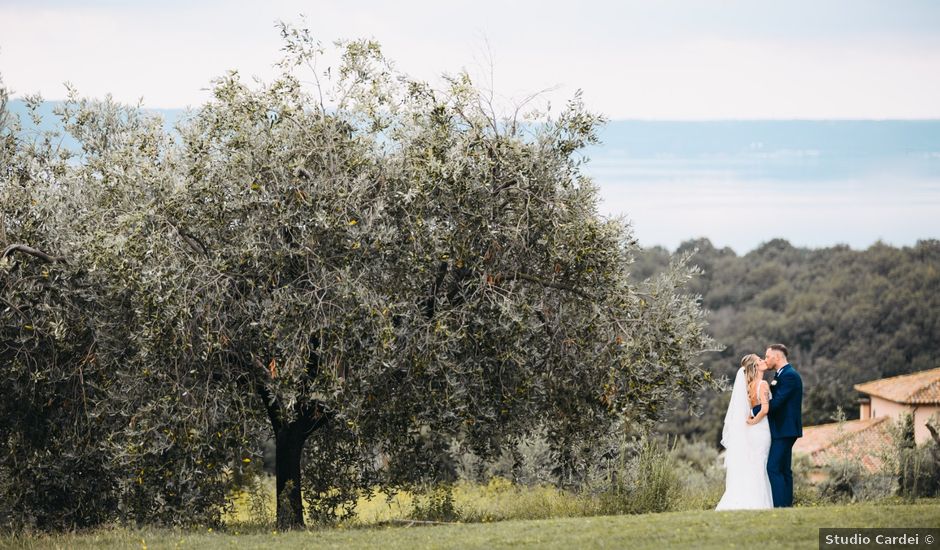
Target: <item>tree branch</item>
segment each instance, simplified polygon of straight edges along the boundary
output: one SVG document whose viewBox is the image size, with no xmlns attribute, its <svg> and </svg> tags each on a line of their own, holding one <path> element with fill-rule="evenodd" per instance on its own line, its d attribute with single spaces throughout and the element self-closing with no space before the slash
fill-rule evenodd
<svg viewBox="0 0 940 550">
<path fill-rule="evenodd" d="M 314 402 L 311 407 L 310 405 L 302 407 L 301 413 L 305 424 L 302 432 L 304 437 L 308 437 L 313 433 L 324 425 L 329 419 L 330 416 L 320 402 Z"/>
<path fill-rule="evenodd" d="M 568 285 L 547 280 L 543 278 L 521 271 L 515 271 L 512 276 L 513 279 L 520 279 L 535 283 L 547 287 L 565 291 L 572 293 L 585 299 L 590 301 L 594 301 L 594 298 L 580 290 Z"/>
<path fill-rule="evenodd" d="M 253 382 L 254 389 L 263 402 L 274 432 L 277 433 L 282 426 L 281 407 L 276 397 L 265 384 L 263 380 L 257 373 L 246 373 Z M 267 372 L 265 365 L 256 357 L 252 354 L 250 360 L 255 367 Z"/>
<path fill-rule="evenodd" d="M 449 268 L 449 264 L 445 261 L 440 261 L 435 280 L 429 294 L 424 301 L 423 308 L 427 318 L 433 318 L 436 307 L 437 293 L 439 288 L 443 283 Z"/>
<path fill-rule="evenodd" d="M 931 436 L 940 448 L 940 434 L 937 429 L 928 422 L 925 425 L 930 433 Z"/>
<path fill-rule="evenodd" d="M 261 380 L 256 380 L 255 385 L 256 391 L 263 402 L 273 430 L 275 434 L 279 431 L 282 425 L 280 414 L 280 409 L 274 396 Z"/>
<path fill-rule="evenodd" d="M 5 248 L 0 256 L 1 260 L 11 255 L 15 252 L 21 252 L 38 258 L 48 263 L 68 263 L 64 257 L 50 255 L 37 249 L 24 244 L 11 244 Z"/>
<path fill-rule="evenodd" d="M 176 226 L 177 231 L 192 248 L 198 252 L 201 252 L 205 257 L 209 257 L 208 247 L 196 236 Z"/>
</svg>

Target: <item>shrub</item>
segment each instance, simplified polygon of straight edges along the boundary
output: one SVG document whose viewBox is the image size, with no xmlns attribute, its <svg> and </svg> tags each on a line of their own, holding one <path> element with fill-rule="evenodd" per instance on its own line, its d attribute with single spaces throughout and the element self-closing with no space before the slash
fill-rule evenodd
<svg viewBox="0 0 940 550">
<path fill-rule="evenodd" d="M 415 495 L 412 504 L 412 509 L 408 517 L 415 520 L 428 521 L 453 522 L 461 519 L 461 513 L 455 503 L 453 485 L 445 483 L 427 488 L 424 492 Z"/>
<path fill-rule="evenodd" d="M 935 442 L 931 441 L 918 447 L 901 449 L 900 453 L 898 475 L 898 491 L 900 496 L 910 499 L 925 497 L 940 496 L 940 452 Z"/>
<path fill-rule="evenodd" d="M 720 460 L 719 452 L 713 447 L 703 442 L 689 442 L 680 438 L 675 446 L 673 453 L 676 466 L 676 472 L 680 479 L 681 495 L 675 507 L 680 510 L 691 510 L 714 509 L 723 494 L 725 472 Z"/>
<path fill-rule="evenodd" d="M 865 474 L 856 460 L 835 460 L 826 464 L 824 468 L 827 477 L 820 483 L 819 490 L 820 497 L 824 500 L 829 502 L 850 501 L 855 500 Z"/>
<path fill-rule="evenodd" d="M 670 510 L 678 500 L 681 494 L 680 479 L 676 471 L 676 462 L 667 449 L 662 448 L 659 444 L 647 441 L 635 459 L 633 465 L 632 505 L 629 511 L 633 513 L 662 512 Z"/>
<path fill-rule="evenodd" d="M 634 514 L 667 511 L 675 508 L 681 497 L 681 480 L 677 471 L 677 462 L 672 452 L 661 443 L 645 437 L 640 443 L 637 454 L 626 460 L 622 457 L 623 468 L 615 472 L 609 487 L 599 495 L 600 505 L 605 513 L 630 513 Z"/>
<path fill-rule="evenodd" d="M 936 440 L 932 440 L 918 447 L 915 442 L 914 422 L 912 414 L 906 414 L 889 428 L 893 441 L 893 456 L 888 456 L 885 462 L 887 473 L 893 473 L 896 478 L 898 496 L 910 499 L 940 495 L 940 449 Z"/>
<path fill-rule="evenodd" d="M 515 453 L 518 457 L 513 472 L 514 482 L 529 486 L 544 484 L 556 484 L 558 479 L 555 473 L 558 467 L 559 455 L 552 447 L 546 436 L 544 425 L 540 427 L 530 434 L 520 439 L 515 446 Z"/>
</svg>

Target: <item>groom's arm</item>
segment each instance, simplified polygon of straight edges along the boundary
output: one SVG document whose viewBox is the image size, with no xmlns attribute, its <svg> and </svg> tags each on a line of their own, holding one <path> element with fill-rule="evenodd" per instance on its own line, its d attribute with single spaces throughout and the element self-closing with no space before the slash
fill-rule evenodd
<svg viewBox="0 0 940 550">
<path fill-rule="evenodd" d="M 778 381 L 778 388 L 772 399 L 769 414 L 776 416 L 776 412 L 783 410 L 786 403 L 796 395 L 800 386 L 795 378 L 788 376 L 783 376 Z"/>
<path fill-rule="evenodd" d="M 761 407 L 756 415 L 746 420 L 746 424 L 752 425 L 756 424 L 769 414 L 769 396 L 768 398 L 769 391 L 766 385 L 761 385 L 759 394 Z"/>
</svg>

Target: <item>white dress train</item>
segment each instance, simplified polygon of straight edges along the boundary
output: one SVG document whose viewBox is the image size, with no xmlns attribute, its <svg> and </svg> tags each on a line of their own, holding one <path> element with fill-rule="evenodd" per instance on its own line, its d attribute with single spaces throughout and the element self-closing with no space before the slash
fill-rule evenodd
<svg viewBox="0 0 940 550">
<path fill-rule="evenodd" d="M 715 510 L 758 509 L 773 508 L 772 492 L 766 468 L 769 453 L 771 438 L 768 420 L 766 416 L 754 425 L 747 425 L 745 420 L 753 416 L 748 398 L 743 367 L 737 373 L 723 429 L 722 444 L 726 450 L 724 463 L 726 470 L 725 491 Z M 762 392 L 766 381 L 761 381 L 757 390 Z"/>
</svg>

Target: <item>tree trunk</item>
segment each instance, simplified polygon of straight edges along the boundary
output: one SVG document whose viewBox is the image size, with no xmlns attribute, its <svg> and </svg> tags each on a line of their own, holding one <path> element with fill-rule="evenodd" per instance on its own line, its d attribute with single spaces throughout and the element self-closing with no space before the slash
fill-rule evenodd
<svg viewBox="0 0 940 550">
<path fill-rule="evenodd" d="M 276 503 L 276 518 L 278 529 L 287 530 L 305 526 L 301 484 L 301 463 L 304 445 L 308 437 L 329 419 L 321 404 L 315 401 L 305 401 L 297 405 L 296 416 L 292 422 L 284 422 L 285 412 L 278 400 L 261 380 L 255 382 L 255 388 L 266 409 L 275 437 Z M 267 372 L 267 368 L 254 357 L 255 364 Z M 270 373 L 273 379 L 274 374 L 272 361 L 272 369 Z"/>
<path fill-rule="evenodd" d="M 287 530 L 305 526 L 301 488 L 301 458 L 304 444 L 310 432 L 310 423 L 301 419 L 282 426 L 276 433 L 276 489 L 277 499 L 276 512 L 278 529 Z"/>
</svg>

